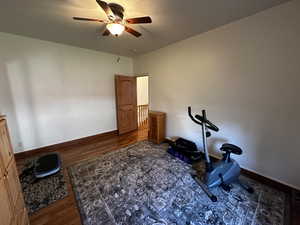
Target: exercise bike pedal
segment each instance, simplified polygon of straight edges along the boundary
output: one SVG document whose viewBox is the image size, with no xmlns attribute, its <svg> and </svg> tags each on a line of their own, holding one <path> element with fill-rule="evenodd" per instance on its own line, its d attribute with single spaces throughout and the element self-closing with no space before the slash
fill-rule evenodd
<svg viewBox="0 0 300 225">
<path fill-rule="evenodd" d="M 220 172 L 219 176 L 221 180 L 221 184 L 220 185 L 223 189 L 224 190 L 227 192 L 230 192 L 231 188 L 231 186 L 230 185 L 225 183 L 223 177 L 223 176 Z"/>
<path fill-rule="evenodd" d="M 217 202 L 217 197 L 214 195 L 213 195 L 209 197 L 212 202 Z"/>
<path fill-rule="evenodd" d="M 230 185 L 225 183 L 221 183 L 220 185 L 224 191 L 225 189 L 226 192 L 230 192 L 231 188 L 231 186 Z"/>
</svg>

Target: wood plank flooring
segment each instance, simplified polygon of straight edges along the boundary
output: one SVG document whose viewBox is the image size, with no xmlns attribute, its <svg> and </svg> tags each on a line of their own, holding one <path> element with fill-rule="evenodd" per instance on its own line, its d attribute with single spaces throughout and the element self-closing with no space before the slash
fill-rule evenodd
<svg viewBox="0 0 300 225">
<path fill-rule="evenodd" d="M 47 207 L 42 209 L 30 216 L 31 225 L 81 225 L 81 222 L 79 212 L 68 174 L 66 168 L 83 160 L 97 157 L 108 152 L 113 151 L 137 142 L 143 140 L 147 139 L 148 129 L 140 129 L 139 131 L 133 132 L 119 136 L 115 135 L 100 137 L 86 143 L 78 144 L 78 143 L 70 146 L 66 146 L 54 150 L 60 152 L 63 164 L 63 169 L 68 188 L 69 193 L 67 197 L 52 204 Z M 295 193 L 295 197 L 291 197 L 298 200 L 297 202 L 292 200 L 290 206 L 292 213 L 291 217 L 287 219 L 286 224 L 290 224 L 294 225 L 299 224 L 300 218 L 300 203 L 299 199 L 300 193 Z M 17 157 L 17 165 L 20 172 L 22 168 L 25 158 Z M 265 182 L 250 174 L 245 173 L 243 174 L 268 185 L 269 182 Z M 42 153 L 38 152 L 31 154 L 31 157 Z M 50 147 L 49 151 L 52 151 Z"/>
<path fill-rule="evenodd" d="M 81 222 L 79 212 L 73 191 L 70 183 L 70 179 L 67 172 L 67 167 L 80 161 L 85 159 L 94 158 L 108 152 L 121 148 L 139 141 L 147 139 L 147 129 L 143 129 L 135 132 L 133 132 L 119 136 L 104 137 L 87 144 L 70 146 L 60 149 L 55 150 L 59 151 L 62 159 L 63 169 L 65 177 L 68 187 L 68 193 L 69 193 L 67 197 L 52 204 L 47 207 L 42 209 L 30 216 L 30 225 L 81 225 Z M 17 164 L 19 171 L 22 169 L 25 159 L 18 159 Z"/>
</svg>

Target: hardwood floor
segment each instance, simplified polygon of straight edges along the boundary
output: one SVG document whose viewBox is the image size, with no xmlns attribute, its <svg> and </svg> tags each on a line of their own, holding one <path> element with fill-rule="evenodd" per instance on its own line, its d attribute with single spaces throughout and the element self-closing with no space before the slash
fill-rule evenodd
<svg viewBox="0 0 300 225">
<path fill-rule="evenodd" d="M 96 157 L 108 152 L 121 148 L 139 141 L 147 139 L 148 132 L 146 128 L 138 131 L 133 132 L 119 136 L 113 135 L 109 137 L 102 137 L 92 142 L 80 145 L 69 146 L 64 148 L 58 149 L 55 151 L 59 151 L 62 159 L 65 178 L 67 182 L 68 186 L 68 191 L 69 193 L 67 197 L 52 204 L 47 207 L 42 209 L 30 216 L 30 225 L 81 225 L 81 221 L 74 194 L 70 183 L 70 179 L 67 172 L 67 167 L 80 161 L 83 160 Z M 17 161 L 17 166 L 21 171 L 25 158 L 18 158 Z M 37 154 L 32 153 L 31 157 L 32 156 L 40 154 L 38 151 Z"/>
<path fill-rule="evenodd" d="M 42 152 L 52 151 L 54 150 L 60 152 L 63 164 L 63 169 L 68 188 L 69 193 L 67 197 L 52 204 L 47 207 L 42 209 L 30 216 L 31 225 L 81 225 L 81 221 L 74 194 L 70 183 L 70 179 L 66 168 L 73 164 L 78 163 L 79 161 L 97 157 L 108 152 L 113 151 L 137 142 L 139 141 L 148 139 L 148 129 L 147 128 L 119 136 L 112 134 L 109 136 L 105 136 L 93 139 L 85 143 L 76 143 L 73 145 L 63 146 L 58 149 L 49 148 Z M 294 225 L 299 224 L 300 218 L 299 219 L 300 206 L 299 199 L 300 193 L 296 191 L 293 197 L 289 208 L 290 208 L 292 212 L 290 218 L 286 218 L 286 224 L 292 224 Z M 270 180 L 260 178 L 261 176 L 252 174 L 248 172 L 243 171 L 243 174 L 275 188 L 274 184 L 270 183 Z M 19 171 L 21 171 L 24 161 L 29 156 L 25 155 L 24 157 L 17 157 L 16 161 Z M 30 157 L 40 154 L 42 153 L 38 151 L 35 153 L 30 153 Z M 298 201 L 294 201 L 293 199 L 297 199 Z M 286 214 L 290 216 L 290 213 Z"/>
</svg>

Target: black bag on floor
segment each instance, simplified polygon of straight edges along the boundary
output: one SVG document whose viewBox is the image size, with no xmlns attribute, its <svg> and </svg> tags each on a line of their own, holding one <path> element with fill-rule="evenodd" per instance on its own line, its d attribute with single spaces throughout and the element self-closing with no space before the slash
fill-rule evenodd
<svg viewBox="0 0 300 225">
<path fill-rule="evenodd" d="M 182 160 L 187 163 L 191 164 L 200 160 L 201 160 L 201 153 L 199 152 L 195 143 L 191 141 L 187 140 L 183 138 L 178 138 L 177 140 L 173 142 L 169 142 L 169 147 L 168 152 L 172 155 Z"/>
</svg>

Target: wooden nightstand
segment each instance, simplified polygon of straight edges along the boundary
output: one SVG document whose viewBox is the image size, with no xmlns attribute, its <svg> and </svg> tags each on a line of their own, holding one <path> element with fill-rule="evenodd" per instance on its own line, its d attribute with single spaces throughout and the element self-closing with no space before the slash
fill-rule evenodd
<svg viewBox="0 0 300 225">
<path fill-rule="evenodd" d="M 149 114 L 149 132 L 148 137 L 151 142 L 158 144 L 162 143 L 165 139 L 166 125 L 166 113 L 162 112 L 154 111 L 150 111 Z"/>
</svg>

